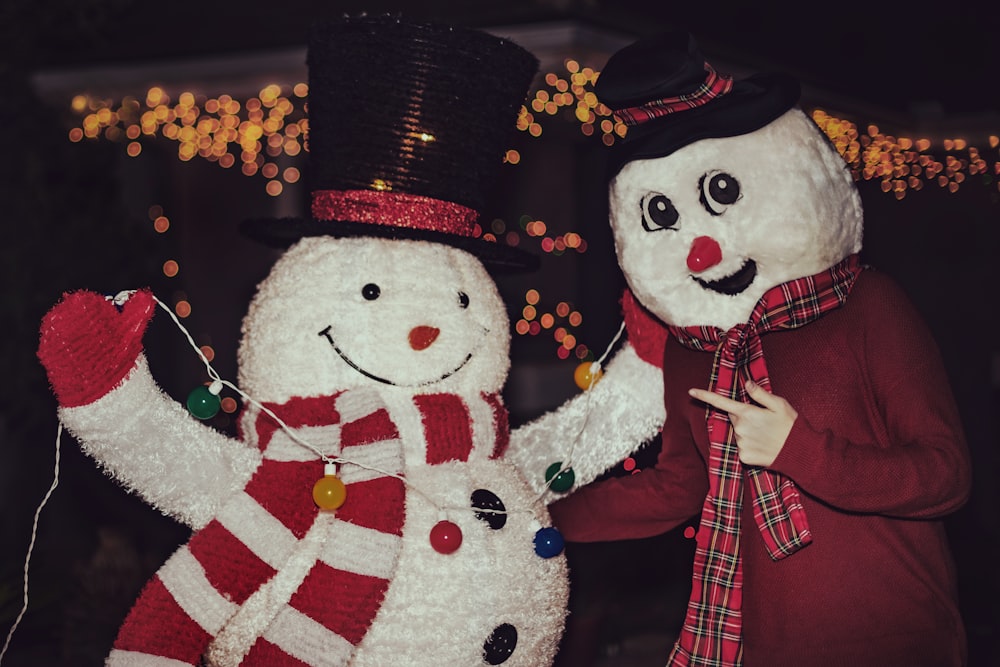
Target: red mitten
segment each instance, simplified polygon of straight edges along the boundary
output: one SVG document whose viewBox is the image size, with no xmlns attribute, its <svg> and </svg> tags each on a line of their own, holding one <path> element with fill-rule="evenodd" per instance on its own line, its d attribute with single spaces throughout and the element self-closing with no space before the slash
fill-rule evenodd
<svg viewBox="0 0 1000 667">
<path fill-rule="evenodd" d="M 47 372 L 50 383 L 61 407 L 74 407 L 91 403 L 118 386 L 131 370 L 142 350 L 142 337 L 155 309 L 155 300 L 149 290 L 139 290 L 130 295 L 121 307 L 115 301 L 95 292 L 83 291 L 68 293 L 43 317 L 40 331 L 41 337 L 37 355 Z"/>
<path fill-rule="evenodd" d="M 660 368 L 663 368 L 663 358 L 668 332 L 665 325 L 638 302 L 630 290 L 626 289 L 621 300 L 624 319 L 629 341 L 641 359 Z"/>
</svg>

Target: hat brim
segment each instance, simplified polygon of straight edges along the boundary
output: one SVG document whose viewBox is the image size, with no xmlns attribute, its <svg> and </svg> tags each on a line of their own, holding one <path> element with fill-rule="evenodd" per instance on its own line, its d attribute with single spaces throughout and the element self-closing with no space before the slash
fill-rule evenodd
<svg viewBox="0 0 1000 667">
<path fill-rule="evenodd" d="M 363 237 L 403 240 L 414 240 L 444 244 L 466 251 L 478 258 L 488 270 L 494 273 L 523 273 L 537 270 L 540 265 L 540 258 L 530 252 L 498 242 L 435 231 L 350 221 L 324 220 L 309 218 L 262 218 L 245 220 L 240 225 L 240 232 L 254 240 L 275 248 L 286 249 L 305 237 L 329 236 L 338 238 Z"/>
<path fill-rule="evenodd" d="M 612 149 L 608 175 L 613 178 L 626 163 L 638 160 L 664 157 L 687 145 L 704 139 L 737 136 L 758 130 L 796 105 L 800 95 L 800 86 L 796 79 L 781 73 L 760 73 L 736 82 L 728 93 L 702 106 L 667 115 L 629 128 L 624 139 L 615 143 Z"/>
</svg>

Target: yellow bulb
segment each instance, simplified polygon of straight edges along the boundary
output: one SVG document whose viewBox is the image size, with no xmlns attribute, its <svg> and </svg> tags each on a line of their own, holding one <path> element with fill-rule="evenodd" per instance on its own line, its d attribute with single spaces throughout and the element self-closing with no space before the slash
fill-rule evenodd
<svg viewBox="0 0 1000 667">
<path fill-rule="evenodd" d="M 315 504 L 320 508 L 326 510 L 336 510 L 344 504 L 346 497 L 346 488 L 342 481 L 337 477 L 333 475 L 326 475 L 315 483 L 312 493 Z"/>
<path fill-rule="evenodd" d="M 583 390 L 587 390 L 599 381 L 603 373 L 599 368 L 593 374 L 591 371 L 592 362 L 582 362 L 576 369 L 574 373 L 574 380 L 578 387 Z"/>
</svg>

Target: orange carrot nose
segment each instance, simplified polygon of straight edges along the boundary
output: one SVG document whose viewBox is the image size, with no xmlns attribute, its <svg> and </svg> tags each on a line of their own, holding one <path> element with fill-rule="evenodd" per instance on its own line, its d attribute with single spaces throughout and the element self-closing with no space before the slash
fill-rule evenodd
<svg viewBox="0 0 1000 667">
<path fill-rule="evenodd" d="M 420 325 L 412 329 L 408 335 L 409 343 L 412 349 L 419 351 L 426 349 L 436 340 L 440 333 L 440 329 L 433 327 Z"/>
<path fill-rule="evenodd" d="M 694 272 L 702 272 L 718 264 L 722 259 L 722 252 L 720 246 L 713 238 L 706 236 L 700 236 L 693 240 L 687 259 L 687 265 L 690 270 Z"/>
</svg>

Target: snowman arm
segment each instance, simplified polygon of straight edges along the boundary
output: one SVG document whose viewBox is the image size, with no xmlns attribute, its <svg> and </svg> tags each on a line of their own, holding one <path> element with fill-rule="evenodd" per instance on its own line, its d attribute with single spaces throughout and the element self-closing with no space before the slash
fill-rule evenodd
<svg viewBox="0 0 1000 667">
<path fill-rule="evenodd" d="M 660 368 L 641 359 L 630 343 L 626 343 L 608 365 L 601 379 L 590 390 L 575 397 L 560 407 L 513 431 L 510 446 L 506 458 L 514 463 L 538 494 L 546 489 L 545 471 L 553 462 L 562 461 L 571 465 L 575 475 L 574 489 L 584 486 L 634 452 L 658 434 L 665 420 L 662 372 Z M 562 496 L 549 491 L 545 500 L 550 502 Z"/>
<path fill-rule="evenodd" d="M 245 485 L 260 461 L 258 452 L 197 421 L 178 403 L 164 393 L 152 378 L 144 355 L 140 355 L 134 367 L 121 384 L 97 400 L 83 406 L 59 408 L 59 416 L 65 427 L 80 443 L 82 449 L 119 482 L 162 512 L 195 529 L 207 524 L 224 502 Z"/>
</svg>

